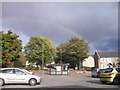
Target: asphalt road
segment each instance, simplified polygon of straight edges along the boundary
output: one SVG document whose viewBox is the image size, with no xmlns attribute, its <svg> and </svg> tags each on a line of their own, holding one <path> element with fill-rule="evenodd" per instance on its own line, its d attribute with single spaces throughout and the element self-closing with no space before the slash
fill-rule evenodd
<svg viewBox="0 0 120 90">
<path fill-rule="evenodd" d="M 100 83 L 99 78 L 91 78 L 89 74 L 85 75 L 52 75 L 42 74 L 38 74 L 38 76 L 42 77 L 42 83 L 39 85 L 34 86 L 26 85 L 22 84 L 24 85 L 16 85 L 18 84 L 14 85 L 5 85 L 1 87 L 4 88 L 112 88 L 116 89 L 114 88 L 119 88 L 120 86 L 120 85 L 113 85 L 110 83 L 109 83 L 105 85 L 101 84 L 101 81 Z"/>
</svg>

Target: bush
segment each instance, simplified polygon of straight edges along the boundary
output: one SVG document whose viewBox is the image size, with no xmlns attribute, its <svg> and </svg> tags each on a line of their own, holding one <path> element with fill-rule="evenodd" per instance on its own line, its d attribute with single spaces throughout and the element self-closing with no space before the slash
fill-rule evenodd
<svg viewBox="0 0 120 90">
<path fill-rule="evenodd" d="M 32 67 L 32 70 L 39 70 L 39 67 Z"/>
<path fill-rule="evenodd" d="M 84 71 L 86 69 L 82 68 L 79 68 L 79 70 Z"/>
</svg>

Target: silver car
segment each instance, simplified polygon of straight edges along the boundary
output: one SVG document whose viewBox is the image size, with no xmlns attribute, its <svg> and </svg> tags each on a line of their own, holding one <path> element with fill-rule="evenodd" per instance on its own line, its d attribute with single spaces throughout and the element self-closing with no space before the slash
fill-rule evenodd
<svg viewBox="0 0 120 90">
<path fill-rule="evenodd" d="M 91 73 L 91 77 L 99 77 L 99 70 L 101 69 L 96 68 L 94 69 L 93 69 Z"/>
<path fill-rule="evenodd" d="M 42 78 L 35 75 L 33 75 L 29 73 L 24 70 L 17 68 L 1 68 L 0 71 L 0 86 L 5 85 L 3 84 L 7 84 L 14 83 L 12 84 L 16 83 L 20 83 L 23 84 L 21 83 L 30 84 L 32 86 L 37 85 L 35 84 L 40 84 L 42 79 Z"/>
</svg>

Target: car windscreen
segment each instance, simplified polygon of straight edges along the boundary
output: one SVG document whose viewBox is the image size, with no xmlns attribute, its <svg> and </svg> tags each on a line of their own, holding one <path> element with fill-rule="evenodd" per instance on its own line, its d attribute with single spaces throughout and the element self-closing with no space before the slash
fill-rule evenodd
<svg viewBox="0 0 120 90">
<path fill-rule="evenodd" d="M 21 70 L 28 74 L 32 74 L 27 70 L 23 69 Z"/>
<path fill-rule="evenodd" d="M 28 70 L 22 69 L 22 71 L 29 72 Z"/>
<path fill-rule="evenodd" d="M 105 69 L 104 72 L 105 73 L 109 73 L 113 71 L 113 69 L 111 68 L 107 68 L 109 69 Z"/>
</svg>

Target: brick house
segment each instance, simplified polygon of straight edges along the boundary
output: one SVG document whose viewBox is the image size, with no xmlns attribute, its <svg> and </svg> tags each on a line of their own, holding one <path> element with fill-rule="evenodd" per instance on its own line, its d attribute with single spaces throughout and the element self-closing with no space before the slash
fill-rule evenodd
<svg viewBox="0 0 120 90">
<path fill-rule="evenodd" d="M 93 67 L 98 68 L 105 69 L 106 68 L 115 67 L 119 67 L 120 66 L 119 62 L 120 64 L 120 59 L 118 57 L 118 52 L 116 51 L 96 51 L 94 55 L 94 58 L 95 66 Z"/>
</svg>

